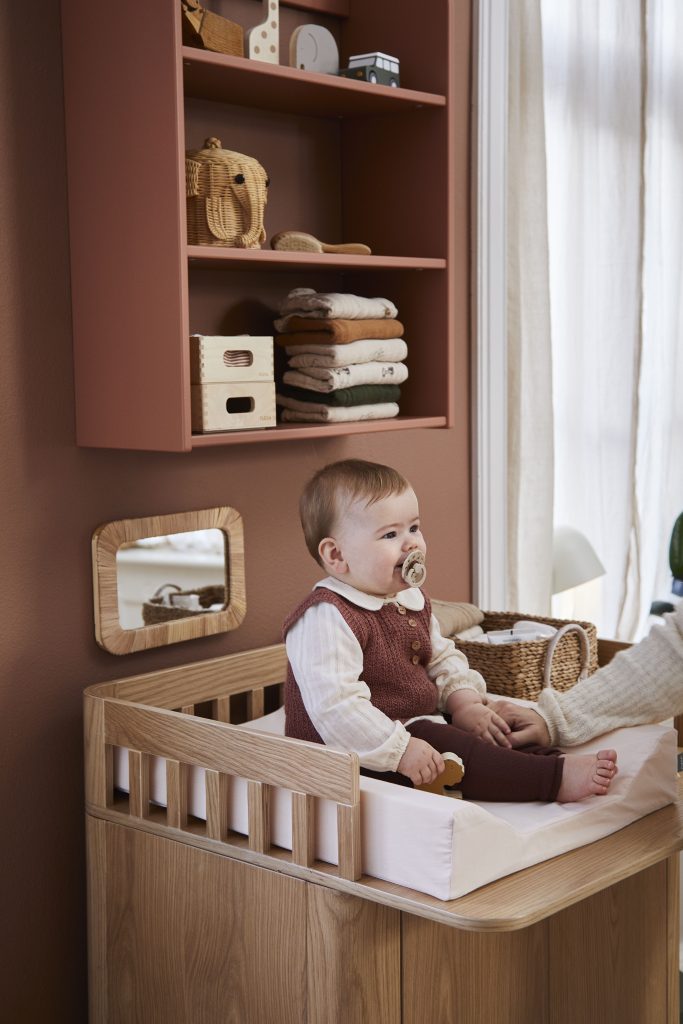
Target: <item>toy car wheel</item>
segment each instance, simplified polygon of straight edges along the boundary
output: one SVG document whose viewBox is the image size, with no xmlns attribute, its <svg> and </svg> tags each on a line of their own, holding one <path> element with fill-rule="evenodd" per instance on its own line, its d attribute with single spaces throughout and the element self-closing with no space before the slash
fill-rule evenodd
<svg viewBox="0 0 683 1024">
<path fill-rule="evenodd" d="M 369 74 L 369 80 L 372 84 L 376 84 L 377 82 L 377 76 L 375 72 L 371 71 Z"/>
<path fill-rule="evenodd" d="M 396 88 L 398 87 L 398 84 L 396 80 L 392 79 L 389 84 L 390 84 L 391 87 Z"/>
</svg>

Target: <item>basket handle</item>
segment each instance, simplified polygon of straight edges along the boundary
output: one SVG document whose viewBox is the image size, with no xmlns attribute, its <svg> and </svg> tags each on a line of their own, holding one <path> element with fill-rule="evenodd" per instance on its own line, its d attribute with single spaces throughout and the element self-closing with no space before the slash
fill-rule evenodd
<svg viewBox="0 0 683 1024">
<path fill-rule="evenodd" d="M 563 636 L 571 632 L 576 632 L 579 636 L 581 651 L 581 666 L 577 681 L 586 678 L 588 674 L 589 650 L 589 643 L 588 636 L 584 628 L 577 623 L 567 623 L 557 630 L 549 640 L 544 667 L 543 688 L 551 688 L 551 676 L 553 655 L 558 642 Z"/>
<path fill-rule="evenodd" d="M 165 583 L 158 587 L 155 591 L 153 595 L 153 599 L 155 599 L 163 596 L 164 592 L 167 588 L 171 588 L 180 593 L 182 589 L 179 585 L 172 583 Z"/>
</svg>

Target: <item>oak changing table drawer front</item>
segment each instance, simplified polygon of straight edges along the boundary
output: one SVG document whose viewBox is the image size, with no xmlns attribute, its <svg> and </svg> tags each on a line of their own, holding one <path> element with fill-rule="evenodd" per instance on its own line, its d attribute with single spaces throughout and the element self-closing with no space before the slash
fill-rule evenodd
<svg viewBox="0 0 683 1024">
<path fill-rule="evenodd" d="M 249 381 L 272 382 L 274 377 L 273 336 L 215 336 L 191 335 L 190 343 L 191 384 L 198 384 L 234 381 Z"/>
<path fill-rule="evenodd" d="M 192 431 L 204 432 L 270 427 L 276 425 L 275 386 L 273 382 L 245 382 L 211 383 L 191 386 Z"/>
</svg>

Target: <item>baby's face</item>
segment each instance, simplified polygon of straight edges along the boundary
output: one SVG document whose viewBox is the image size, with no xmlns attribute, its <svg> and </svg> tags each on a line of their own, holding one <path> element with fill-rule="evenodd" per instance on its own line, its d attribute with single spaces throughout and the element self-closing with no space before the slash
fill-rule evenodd
<svg viewBox="0 0 683 1024">
<path fill-rule="evenodd" d="M 335 532 L 337 542 L 344 560 L 344 570 L 336 576 L 365 593 L 385 597 L 407 588 L 401 575 L 402 564 L 409 553 L 416 549 L 426 553 L 426 544 L 421 532 L 417 498 L 411 487 L 400 494 L 387 497 L 369 505 L 363 499 L 351 502 Z"/>
</svg>

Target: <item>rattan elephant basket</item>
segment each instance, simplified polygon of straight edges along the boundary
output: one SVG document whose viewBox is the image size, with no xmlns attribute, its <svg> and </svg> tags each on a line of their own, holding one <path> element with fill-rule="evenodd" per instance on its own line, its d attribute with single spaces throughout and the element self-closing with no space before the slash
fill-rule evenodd
<svg viewBox="0 0 683 1024">
<path fill-rule="evenodd" d="M 264 217 L 269 181 L 266 171 L 254 157 L 223 149 L 219 139 L 212 137 L 206 140 L 203 149 L 186 153 L 187 242 L 192 245 L 259 248 L 266 237 Z"/>
</svg>

